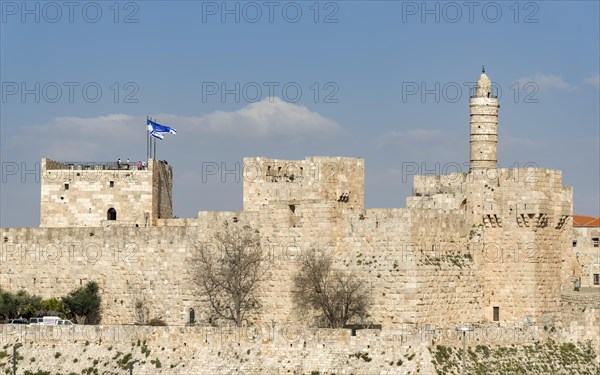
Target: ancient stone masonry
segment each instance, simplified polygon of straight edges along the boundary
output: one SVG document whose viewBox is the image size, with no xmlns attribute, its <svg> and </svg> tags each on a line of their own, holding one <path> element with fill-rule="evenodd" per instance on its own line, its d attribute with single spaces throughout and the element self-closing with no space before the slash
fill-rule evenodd
<svg viewBox="0 0 600 375">
<path fill-rule="evenodd" d="M 117 169 L 99 165 L 66 164 L 42 159 L 41 228 L 2 228 L 2 244 L 0 282 L 3 289 L 15 291 L 22 288 L 45 297 L 58 296 L 92 279 L 100 283 L 103 301 L 103 324 L 133 323 L 141 319 L 161 317 L 170 324 L 185 325 L 193 308 L 198 323 L 206 323 L 206 302 L 192 284 L 190 261 L 198 247 L 211 242 L 215 233 L 227 226 L 249 226 L 259 232 L 262 246 L 270 253 L 270 278 L 263 289 L 262 321 L 311 325 L 293 306 L 291 296 L 292 281 L 301 254 L 310 250 L 334 257 L 337 269 L 355 271 L 369 283 L 373 304 L 365 321 L 380 324 L 386 329 L 411 326 L 451 327 L 463 323 L 544 324 L 560 320 L 561 284 L 572 259 L 572 188 L 563 186 L 561 171 L 542 169 L 497 169 L 498 99 L 491 94 L 491 80 L 483 73 L 471 102 L 471 167 L 469 173 L 414 177 L 413 196 L 407 198 L 406 208 L 364 209 L 364 159 L 318 156 L 295 161 L 260 158 L 244 158 L 243 210 L 238 212 L 199 212 L 196 218 L 172 219 L 172 168 L 164 162 L 151 159 L 147 170 Z M 116 217 L 110 217 L 111 208 L 116 211 Z"/>
<path fill-rule="evenodd" d="M 36 373 L 39 369 L 51 370 L 52 374 L 84 373 L 96 371 L 101 374 L 119 375 L 129 373 L 128 361 L 137 360 L 133 373 L 158 375 L 187 374 L 202 375 L 225 374 L 269 375 L 274 374 L 438 374 L 457 375 L 461 373 L 461 337 L 453 330 L 425 329 L 419 332 L 411 330 L 381 331 L 373 329 L 357 330 L 354 337 L 349 329 L 304 329 L 265 322 L 251 327 L 213 327 L 209 326 L 169 327 L 153 327 L 128 325 L 92 326 L 52 326 L 0 325 L 3 345 L 0 349 L 0 367 L 10 369 L 12 365 L 11 347 L 19 342 L 25 345 L 19 350 L 18 373 Z M 589 350 L 588 342 L 570 344 L 556 332 L 538 327 L 504 327 L 490 326 L 478 328 L 467 336 L 468 353 L 467 374 L 482 373 L 487 375 L 516 374 L 596 374 L 598 367 L 594 357 L 598 351 Z"/>
<path fill-rule="evenodd" d="M 312 157 L 298 161 L 284 160 L 276 160 L 264 158 L 244 158 L 244 211 L 260 211 L 262 206 L 282 206 L 290 207 L 291 214 L 296 214 L 295 208 L 302 206 L 308 206 L 329 205 L 333 208 L 347 208 L 353 210 L 361 210 L 364 206 L 364 161 L 360 159 L 335 157 Z M 290 206 L 299 206 L 294 208 Z"/>
<path fill-rule="evenodd" d="M 484 71 L 477 82 L 475 95 L 470 98 L 470 166 L 471 170 L 482 169 L 495 169 L 497 164 L 498 116 L 498 112 L 499 106 L 497 97 L 492 94 L 492 83 Z"/>
<path fill-rule="evenodd" d="M 567 291 L 562 294 L 561 298 L 562 320 L 561 324 L 563 329 L 573 341 L 580 341 L 591 340 L 600 346 L 600 293 L 587 293 L 583 294 L 572 291 Z"/>
<path fill-rule="evenodd" d="M 62 163 L 43 158 L 41 163 L 42 183 L 41 190 L 40 227 L 94 227 L 108 225 L 118 225 L 145 226 L 154 225 L 158 218 L 172 218 L 172 168 L 162 161 L 150 159 L 146 169 L 138 170 L 134 164 L 100 163 Z"/>
</svg>

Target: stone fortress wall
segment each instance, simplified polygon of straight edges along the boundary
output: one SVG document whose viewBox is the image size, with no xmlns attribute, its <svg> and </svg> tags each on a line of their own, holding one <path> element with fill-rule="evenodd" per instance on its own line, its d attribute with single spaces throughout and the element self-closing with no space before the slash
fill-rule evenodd
<svg viewBox="0 0 600 375">
<path fill-rule="evenodd" d="M 369 283 L 373 304 L 364 320 L 393 330 L 406 325 L 446 328 L 465 323 L 524 324 L 554 324 L 561 319 L 561 286 L 572 258 L 572 188 L 563 186 L 561 171 L 541 169 L 496 169 L 496 150 L 486 151 L 497 134 L 497 112 L 483 117 L 479 114 L 493 109 L 497 101 L 487 99 L 487 75 L 481 74 L 476 98 L 472 100 L 472 124 L 485 123 L 486 136 L 471 138 L 472 171 L 441 176 L 415 176 L 413 196 L 407 198 L 406 208 L 364 209 L 364 160 L 355 158 L 313 157 L 297 161 L 245 158 L 243 210 L 238 212 L 199 212 L 197 218 L 171 219 L 172 169 L 166 163 L 150 160 L 148 171 L 82 171 L 44 159 L 42 173 L 76 173 L 71 179 L 43 179 L 41 228 L 3 228 L 0 281 L 1 288 L 13 291 L 24 289 L 46 298 L 60 296 L 92 279 L 99 282 L 102 291 L 104 324 L 126 324 L 159 316 L 172 325 L 184 325 L 192 308 L 199 323 L 207 323 L 206 303 L 192 284 L 191 258 L 199 246 L 210 246 L 216 232 L 228 226 L 249 226 L 259 232 L 262 247 L 270 254 L 270 278 L 263 287 L 263 309 L 256 321 L 311 325 L 304 313 L 296 310 L 291 299 L 292 279 L 299 266 L 298 257 L 311 250 L 333 257 L 336 269 L 355 271 Z M 115 207 L 119 216 L 105 225 L 108 208 Z M 96 172 L 100 177 L 91 183 L 75 179 Z"/>
<path fill-rule="evenodd" d="M 26 289 L 47 298 L 64 294 L 89 280 L 97 280 L 103 292 L 104 323 L 132 323 L 141 312 L 150 317 L 161 317 L 171 324 L 185 324 L 190 307 L 202 320 L 203 302 L 191 283 L 191 258 L 197 247 L 211 242 L 214 233 L 230 225 L 248 225 L 259 230 L 262 245 L 270 254 L 271 278 L 264 290 L 264 318 L 284 322 L 302 320 L 291 303 L 291 280 L 298 267 L 298 258 L 302 253 L 315 250 L 333 256 L 339 269 L 356 271 L 370 283 L 374 303 L 369 321 L 389 328 L 408 323 L 442 325 L 460 321 L 491 321 L 494 305 L 501 308 L 500 322 L 520 322 L 529 317 L 540 323 L 545 314 L 557 314 L 561 280 L 552 276 L 560 273 L 563 252 L 571 237 L 568 223 L 557 228 L 564 213 L 561 209 L 542 211 L 553 219 L 540 223 L 532 207 L 557 207 L 550 202 L 571 199 L 562 189 L 555 171 L 537 170 L 535 181 L 498 180 L 492 193 L 489 183 L 477 182 L 478 189 L 466 186 L 473 176 L 463 175 L 461 184 L 435 184 L 436 176 L 417 177 L 415 181 L 415 196 L 407 198 L 407 208 L 389 209 L 366 209 L 338 201 L 342 191 L 358 191 L 334 182 L 328 191 L 317 185 L 310 194 L 331 193 L 330 199 L 306 198 L 296 184 L 307 182 L 280 180 L 245 189 L 244 201 L 252 208 L 238 212 L 200 212 L 195 219 L 158 219 L 155 226 L 143 227 L 131 226 L 2 229 L 2 262 L 1 285 L 8 290 Z M 478 214 L 486 210 L 473 197 L 485 197 L 494 214 Z M 362 159 L 341 158 L 340 164 L 359 166 L 362 175 Z M 515 212 L 518 206 L 531 211 L 525 217 Z M 273 198 L 265 191 L 286 192 Z M 350 179 L 341 172 L 336 175 L 342 182 Z M 331 163 L 317 158 L 312 162 Z M 135 308 L 141 303 L 146 312 Z M 531 195 L 529 200 L 519 190 Z"/>
</svg>

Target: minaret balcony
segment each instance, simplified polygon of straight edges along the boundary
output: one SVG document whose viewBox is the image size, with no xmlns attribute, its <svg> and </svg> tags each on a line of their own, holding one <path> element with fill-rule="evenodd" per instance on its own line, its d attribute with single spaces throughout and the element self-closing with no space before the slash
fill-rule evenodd
<svg viewBox="0 0 600 375">
<path fill-rule="evenodd" d="M 475 95 L 471 95 L 470 98 L 489 98 L 498 99 L 498 96 L 496 95 L 492 95 L 485 97 Z"/>
</svg>

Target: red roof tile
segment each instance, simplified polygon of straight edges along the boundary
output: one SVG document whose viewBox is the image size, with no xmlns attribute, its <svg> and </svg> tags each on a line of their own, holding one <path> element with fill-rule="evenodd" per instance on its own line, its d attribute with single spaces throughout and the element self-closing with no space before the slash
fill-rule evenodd
<svg viewBox="0 0 600 375">
<path fill-rule="evenodd" d="M 600 218 L 588 216 L 573 215 L 573 226 L 576 227 L 600 227 Z"/>
</svg>

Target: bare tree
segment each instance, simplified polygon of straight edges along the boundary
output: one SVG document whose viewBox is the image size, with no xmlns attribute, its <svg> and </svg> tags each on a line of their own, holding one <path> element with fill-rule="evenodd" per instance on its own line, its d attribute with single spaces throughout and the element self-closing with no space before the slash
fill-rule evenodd
<svg viewBox="0 0 600 375">
<path fill-rule="evenodd" d="M 250 314 L 259 310 L 261 306 L 259 298 L 260 284 L 267 279 L 267 258 L 261 247 L 257 232 L 252 231 L 248 226 L 241 228 L 234 226 L 217 233 L 212 242 L 203 244 L 197 248 L 197 252 L 193 260 L 193 277 L 196 284 L 207 298 L 212 315 L 216 318 L 234 322 L 237 326 L 241 326 Z"/>
<path fill-rule="evenodd" d="M 144 287 L 139 283 L 133 282 L 128 283 L 129 293 L 134 310 L 135 324 L 146 324 L 149 319 L 149 311 L 148 307 L 149 303 Z"/>
<path fill-rule="evenodd" d="M 370 295 L 366 283 L 354 273 L 337 271 L 332 270 L 332 262 L 330 258 L 325 256 L 319 257 L 315 252 L 303 257 L 301 261 L 301 268 L 294 278 L 294 286 L 293 295 L 295 304 L 302 310 L 312 309 L 316 310 L 332 329 L 343 327 L 352 317 L 364 317 L 370 304 Z"/>
</svg>

